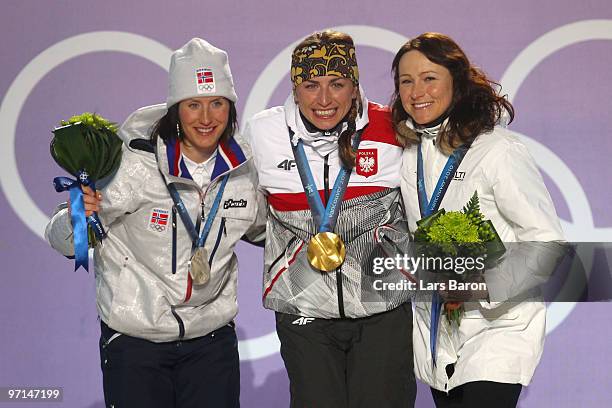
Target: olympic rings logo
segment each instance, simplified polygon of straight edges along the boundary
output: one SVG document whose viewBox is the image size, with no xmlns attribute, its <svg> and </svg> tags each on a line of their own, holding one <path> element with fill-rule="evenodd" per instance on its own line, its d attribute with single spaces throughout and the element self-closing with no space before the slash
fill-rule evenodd
<svg viewBox="0 0 612 408">
<path fill-rule="evenodd" d="M 158 232 L 162 232 L 165 231 L 166 227 L 162 225 L 158 224 L 151 223 L 150 226 L 150 228 Z"/>
<path fill-rule="evenodd" d="M 199 91 L 204 92 L 213 92 L 215 88 L 215 85 L 213 84 L 199 84 L 198 87 Z"/>
<path fill-rule="evenodd" d="M 68 60 L 89 53 L 103 51 L 124 52 L 145 58 L 166 70 L 172 51 L 164 45 L 145 37 L 124 32 L 102 31 L 78 35 L 59 42 L 42 52 L 23 68 L 9 88 L 0 106 L 0 133 L 7 136 L 6 147 L 0 150 L 0 184 L 11 207 L 29 229 L 42 238 L 48 218 L 31 199 L 18 173 L 15 153 L 15 137 L 17 125 L 22 108 L 31 91 L 46 74 Z M 518 134 L 536 158 L 542 170 L 550 176 L 566 199 L 572 221 L 561 221 L 568 241 L 612 241 L 612 228 L 597 228 L 594 224 L 590 205 L 588 199 L 577 178 L 561 159 L 545 146 L 525 135 Z M 514 60 L 503 75 L 501 82 L 512 100 L 526 77 L 543 59 L 569 45 L 592 40 L 612 40 L 612 20 L 585 20 L 560 27 L 545 34 L 524 49 Z M 247 99 L 242 116 L 243 128 L 247 118 L 266 108 L 274 91 L 286 74 L 286 66 L 298 39 L 280 52 L 265 68 L 256 81 Z M 402 35 L 385 29 L 369 26 L 349 25 L 332 28 L 350 33 L 357 45 L 373 47 L 393 53 L 408 39 Z M 274 331 L 263 336 L 239 341 L 240 360 L 254 360 L 278 353 L 280 343 Z M 574 307 L 574 303 L 556 303 L 548 307 L 548 334 L 566 318 Z"/>
</svg>

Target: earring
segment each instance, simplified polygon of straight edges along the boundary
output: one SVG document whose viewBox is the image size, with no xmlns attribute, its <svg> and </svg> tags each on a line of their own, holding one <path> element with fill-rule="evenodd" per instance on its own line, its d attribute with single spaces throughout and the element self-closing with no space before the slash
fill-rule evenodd
<svg viewBox="0 0 612 408">
<path fill-rule="evenodd" d="M 176 130 L 177 130 L 176 134 L 178 139 L 182 138 L 181 137 L 180 124 L 178 121 L 176 124 Z"/>
</svg>

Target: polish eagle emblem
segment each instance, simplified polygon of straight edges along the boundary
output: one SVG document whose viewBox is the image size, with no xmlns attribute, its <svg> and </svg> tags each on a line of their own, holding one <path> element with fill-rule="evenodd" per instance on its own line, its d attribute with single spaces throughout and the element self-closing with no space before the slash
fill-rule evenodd
<svg viewBox="0 0 612 408">
<path fill-rule="evenodd" d="M 363 173 L 371 173 L 374 168 L 375 162 L 373 158 L 371 157 L 361 157 L 359 160 L 359 165 Z"/>
<path fill-rule="evenodd" d="M 368 177 L 377 174 L 378 170 L 378 164 L 377 149 L 360 149 L 357 151 L 356 164 L 356 173 L 361 176 Z"/>
</svg>

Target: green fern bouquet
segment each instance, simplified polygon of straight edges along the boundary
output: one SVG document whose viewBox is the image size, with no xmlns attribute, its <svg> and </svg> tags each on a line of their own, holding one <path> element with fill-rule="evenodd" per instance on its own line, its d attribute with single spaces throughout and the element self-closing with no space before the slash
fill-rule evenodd
<svg viewBox="0 0 612 408">
<path fill-rule="evenodd" d="M 484 258 L 483 264 L 487 267 L 495 264 L 505 252 L 505 248 L 498 234 L 490 220 L 485 220 L 480 208 L 478 195 L 476 191 L 461 211 L 447 211 L 441 209 L 417 222 L 417 229 L 415 233 L 415 241 L 419 243 L 419 253 L 431 258 Z M 449 322 L 455 321 L 458 325 L 463 312 L 462 302 L 446 301 L 445 306 L 446 315 Z M 463 273 L 456 273 L 452 277 L 464 281 L 474 277 L 473 273 L 468 276 Z M 430 272 L 441 272 L 454 273 L 452 270 L 441 269 Z M 485 271 L 480 270 L 479 274 Z"/>
</svg>

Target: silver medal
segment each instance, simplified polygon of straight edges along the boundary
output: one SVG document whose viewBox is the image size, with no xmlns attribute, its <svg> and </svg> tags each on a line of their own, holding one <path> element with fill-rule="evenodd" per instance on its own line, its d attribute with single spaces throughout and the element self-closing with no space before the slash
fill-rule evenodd
<svg viewBox="0 0 612 408">
<path fill-rule="evenodd" d="M 189 265 L 189 272 L 195 285 L 203 285 L 207 283 L 210 279 L 210 267 L 208 261 L 208 256 L 207 252 L 204 247 L 197 247 L 192 256 Z"/>
</svg>

